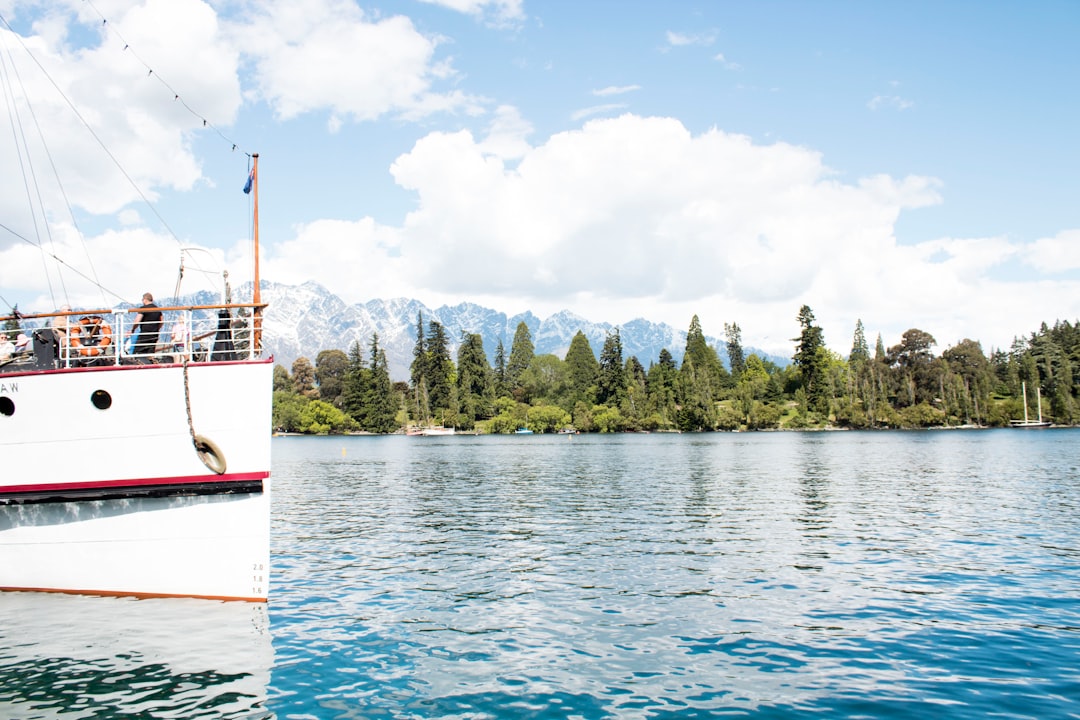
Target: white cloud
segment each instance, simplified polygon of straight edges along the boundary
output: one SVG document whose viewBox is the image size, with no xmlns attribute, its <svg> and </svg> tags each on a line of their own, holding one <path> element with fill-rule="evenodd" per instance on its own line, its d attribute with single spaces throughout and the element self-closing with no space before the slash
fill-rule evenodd
<svg viewBox="0 0 1080 720">
<path fill-rule="evenodd" d="M 483 152 L 507 160 L 511 160 L 525 156 L 531 150 L 526 138 L 534 132 L 531 124 L 524 120 L 517 109 L 511 106 L 500 106 L 495 112 L 482 145 Z"/>
<path fill-rule="evenodd" d="M 338 220 L 320 220 L 297 227 L 291 240 L 263 249 L 262 276 L 284 284 L 299 284 L 309 280 L 315 280 L 337 292 L 348 301 L 355 302 L 379 297 L 389 298 L 407 295 L 411 287 L 410 275 L 416 270 L 400 254 L 399 230 L 379 225 L 369 218 L 354 221 Z"/>
<path fill-rule="evenodd" d="M 1056 274 L 1080 269 L 1080 229 L 1064 230 L 1052 238 L 1042 238 L 1037 240 L 1024 250 L 1024 259 L 1027 264 L 1042 272 L 1050 274 Z"/>
<path fill-rule="evenodd" d="M 626 86 L 609 86 L 604 88 L 593 90 L 592 93 L 595 96 L 604 97 L 614 95 L 624 94 L 629 92 L 633 92 L 642 88 L 638 85 L 628 85 Z"/>
<path fill-rule="evenodd" d="M 740 64 L 726 59 L 722 53 L 718 53 L 713 59 L 722 64 L 725 69 L 736 71 L 742 69 Z"/>
<path fill-rule="evenodd" d="M 497 26 L 515 26 L 524 20 L 523 0 L 420 0 L 427 3 L 441 6 L 479 18 L 486 18 L 490 24 Z"/>
<path fill-rule="evenodd" d="M 439 112 L 478 112 L 480 101 L 459 91 L 438 92 L 433 86 L 454 76 L 451 64 L 435 57 L 439 39 L 422 35 L 405 15 L 373 19 L 350 0 L 284 0 L 266 5 L 229 25 L 236 44 L 255 60 L 255 82 L 260 95 L 273 106 L 278 117 L 285 120 L 310 111 L 331 110 L 336 128 L 342 117 L 368 121 L 390 113 L 413 117 Z"/>
<path fill-rule="evenodd" d="M 137 302 L 142 293 L 148 291 L 161 298 L 171 295 L 176 285 L 181 256 L 180 246 L 174 238 L 139 227 L 106 231 L 98 235 L 83 237 L 70 224 L 55 224 L 52 229 L 52 238 L 42 250 L 25 243 L 17 244 L 0 251 L 0 285 L 5 291 L 32 299 L 22 305 L 23 309 L 42 311 L 68 304 L 77 307 L 111 307 L 121 302 Z M 224 252 L 211 249 L 185 261 L 188 268 L 182 292 L 220 288 L 221 271 L 225 266 Z M 43 265 L 50 268 L 48 287 L 43 289 L 40 274 Z M 63 264 L 54 264 L 42 258 L 43 254 L 63 259 Z"/>
<path fill-rule="evenodd" d="M 676 47 L 696 45 L 707 46 L 714 43 L 716 35 L 715 31 L 709 31 L 701 33 L 684 33 L 668 30 L 665 35 L 666 40 L 669 46 Z"/>
<path fill-rule="evenodd" d="M 97 137 L 137 186 L 152 199 L 161 188 L 191 189 L 201 178 L 201 169 L 190 148 L 191 133 L 203 127 L 203 118 L 213 124 L 230 124 L 240 107 L 241 97 L 237 76 L 238 54 L 223 38 L 214 12 L 200 0 L 150 0 L 141 5 L 117 7 L 108 24 L 97 23 L 80 48 L 65 45 L 73 31 L 73 16 L 54 13 L 38 24 L 46 33 L 18 38 L 0 29 L 25 94 L 33 105 L 33 117 L 20 97 L 17 107 L 21 126 L 39 161 L 45 157 L 36 131 L 39 126 L 59 176 L 65 178 L 64 193 L 71 205 L 95 213 L 113 213 L 140 196 L 93 138 Z M 22 171 L 35 174 L 41 194 L 47 202 L 60 195 L 48 162 L 40 162 L 34 169 L 21 163 L 8 142 L 0 145 L 0 162 L 10 170 L 0 180 L 0 209 L 10 219 L 9 203 L 25 204 Z M 6 118 L 0 122 L 0 132 L 11 138 L 12 132 Z M 69 110 L 68 101 L 78 108 L 89 129 Z M 41 68 L 22 51 L 23 44 L 32 51 Z M 17 229 L 28 235 L 34 234 L 28 222 Z M 185 108 L 184 103 L 199 107 L 199 116 Z M 160 33 L 161 24 L 170 27 L 170 33 Z"/>
<path fill-rule="evenodd" d="M 883 109 L 891 109 L 899 111 L 907 110 L 914 107 L 914 102 L 896 95 L 875 95 L 867 104 L 868 108 L 875 111 Z"/>
<path fill-rule="evenodd" d="M 792 314 L 815 295 L 822 295 L 849 270 L 879 273 L 883 258 L 904 256 L 891 234 L 899 211 L 939 201 L 933 181 L 915 177 L 898 180 L 876 176 L 854 186 L 837 183 L 816 153 L 786 144 L 758 146 L 745 137 L 714 130 L 694 137 L 676 120 L 630 116 L 590 122 L 580 130 L 558 134 L 532 149 L 511 170 L 467 132 L 430 134 L 393 164 L 396 182 L 418 194 L 418 205 L 401 230 L 401 256 L 422 286 L 446 294 L 510 295 L 553 306 L 570 296 L 630 305 L 709 303 L 786 308 Z M 858 308 L 854 297 L 836 301 Z"/>
<path fill-rule="evenodd" d="M 608 103 L 579 109 L 571 114 L 571 119 L 576 122 L 599 115 L 610 114 L 625 110 L 628 106 L 624 103 Z"/>
<path fill-rule="evenodd" d="M 898 245 L 893 230 L 900 213 L 941 202 L 939 183 L 932 178 L 873 176 L 849 184 L 838 181 L 816 152 L 787 144 L 757 145 L 745 137 L 714 130 L 694 136 L 675 119 L 628 116 L 594 121 L 528 149 L 512 167 L 469 132 L 429 134 L 392 165 L 396 182 L 417 194 L 417 208 L 394 233 L 396 256 L 375 252 L 380 268 L 364 263 L 372 277 L 393 276 L 420 298 L 485 300 L 509 311 L 527 307 L 542 314 L 567 307 L 587 317 L 621 322 L 641 316 L 685 327 L 694 312 L 718 334 L 724 322 L 739 321 L 748 342 L 789 353 L 799 305 L 813 307 L 831 345 L 846 354 L 857 318 L 891 345 L 911 325 L 929 331 L 945 346 L 969 335 L 996 347 L 1038 322 L 1029 306 L 1013 302 L 1020 287 L 992 279 L 994 270 L 1016 259 L 1017 247 L 1002 238 L 938 240 L 913 246 Z M 1076 309 L 1078 301 L 1067 284 L 1043 286 L 1049 307 Z M 329 287 L 346 287 L 344 278 Z"/>
</svg>

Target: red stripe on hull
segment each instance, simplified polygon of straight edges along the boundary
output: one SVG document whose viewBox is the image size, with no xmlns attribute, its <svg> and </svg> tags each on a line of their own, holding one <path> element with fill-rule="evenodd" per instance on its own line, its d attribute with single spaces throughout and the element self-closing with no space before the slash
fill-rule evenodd
<svg viewBox="0 0 1080 720">
<path fill-rule="evenodd" d="M 216 484 L 224 484 L 236 482 L 248 482 L 267 479 L 270 475 L 268 471 L 236 473 L 217 475 L 181 476 L 174 477 L 142 478 L 121 480 L 78 482 L 43 483 L 20 485 L 7 485 L 0 488 L 0 495 L 19 493 L 30 493 L 83 490 L 149 487 L 167 485 L 180 485 L 212 482 Z"/>
<path fill-rule="evenodd" d="M 0 587 L 0 592 L 34 592 L 105 597 L 133 597 L 143 599 L 174 598 L 190 598 L 223 601 L 228 602 L 243 602 L 266 603 L 267 597 L 247 596 L 193 595 L 189 594 L 132 592 L 126 591 L 103 591 L 74 589 L 19 587 Z"/>
</svg>

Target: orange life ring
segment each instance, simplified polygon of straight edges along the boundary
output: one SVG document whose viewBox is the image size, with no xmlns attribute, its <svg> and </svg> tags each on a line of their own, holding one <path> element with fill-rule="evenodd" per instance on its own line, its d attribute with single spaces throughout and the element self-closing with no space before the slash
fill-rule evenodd
<svg viewBox="0 0 1080 720">
<path fill-rule="evenodd" d="M 100 316 L 89 316 L 81 318 L 77 323 L 71 325 L 69 329 L 70 343 L 71 348 L 77 350 L 79 355 L 89 357 L 100 356 L 112 342 L 112 331 L 110 325 L 104 322 Z"/>
</svg>

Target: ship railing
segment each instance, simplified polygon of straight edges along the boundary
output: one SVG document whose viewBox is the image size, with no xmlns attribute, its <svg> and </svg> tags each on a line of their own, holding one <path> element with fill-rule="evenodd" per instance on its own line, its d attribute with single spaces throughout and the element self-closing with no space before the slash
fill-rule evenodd
<svg viewBox="0 0 1080 720">
<path fill-rule="evenodd" d="M 33 353 L 27 355 L 36 367 L 79 367 L 91 365 L 121 365 L 216 362 L 255 359 L 261 355 L 261 310 L 265 304 L 234 303 L 221 305 L 163 306 L 156 309 L 162 313 L 161 327 L 152 346 L 139 340 L 140 329 L 135 321 L 142 308 L 137 307 L 123 310 L 99 309 L 21 315 L 14 317 L 24 328 L 22 332 L 33 337 Z M 74 325 L 80 326 L 77 332 L 70 331 Z"/>
</svg>

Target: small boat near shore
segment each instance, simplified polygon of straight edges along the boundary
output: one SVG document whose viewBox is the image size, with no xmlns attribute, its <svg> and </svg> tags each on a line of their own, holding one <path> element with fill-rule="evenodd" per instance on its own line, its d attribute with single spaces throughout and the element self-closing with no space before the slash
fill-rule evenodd
<svg viewBox="0 0 1080 720">
<path fill-rule="evenodd" d="M 1028 407 L 1026 389 L 1026 382 L 1022 382 L 1022 390 L 1024 410 L 1024 421 L 1016 420 L 1011 421 L 1010 426 L 1015 428 L 1028 429 L 1034 429 L 1049 428 L 1052 423 L 1048 421 L 1044 421 L 1042 416 L 1041 401 L 1041 391 L 1037 386 L 1037 420 L 1029 420 Z"/>
<path fill-rule="evenodd" d="M 406 436 L 451 436 L 456 434 L 455 428 L 442 426 L 424 426 L 420 427 L 411 427 L 406 430 Z"/>
</svg>

